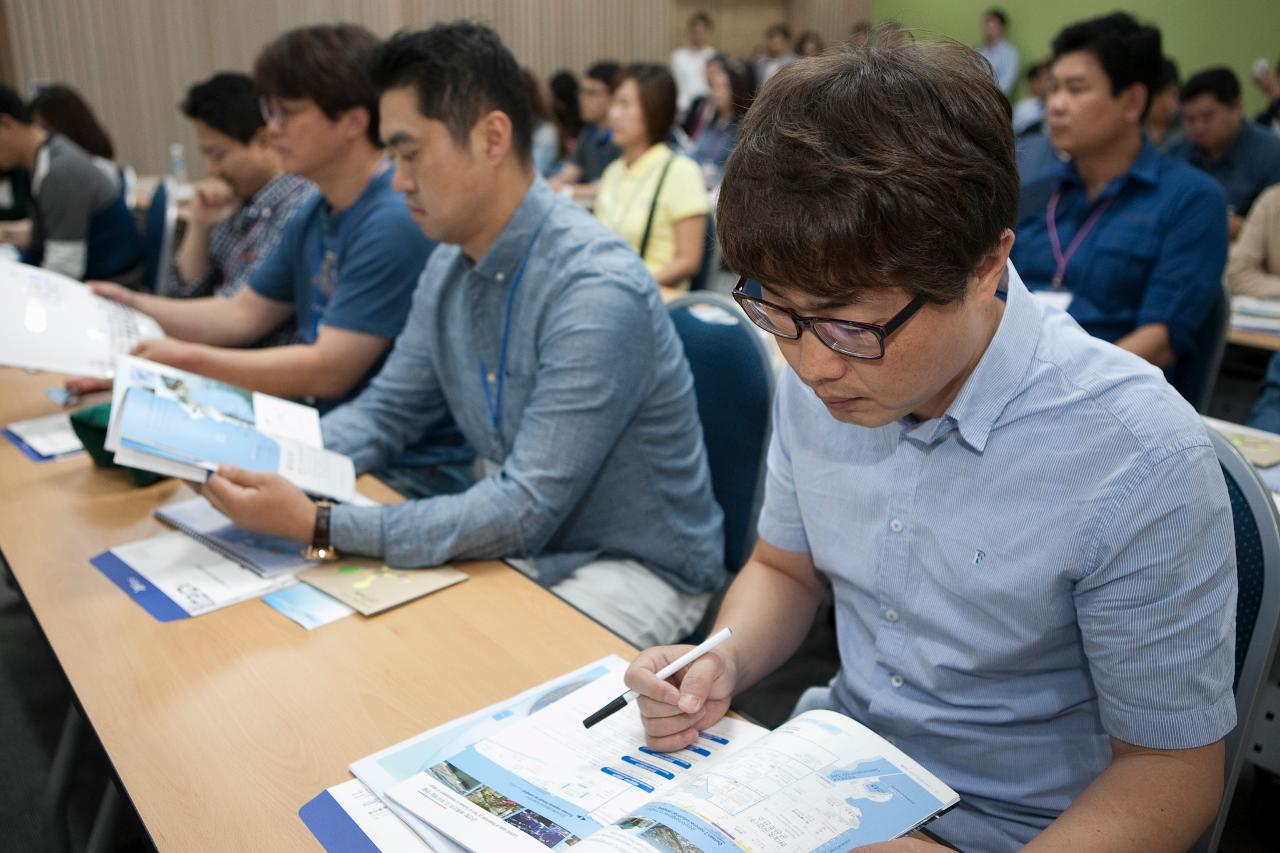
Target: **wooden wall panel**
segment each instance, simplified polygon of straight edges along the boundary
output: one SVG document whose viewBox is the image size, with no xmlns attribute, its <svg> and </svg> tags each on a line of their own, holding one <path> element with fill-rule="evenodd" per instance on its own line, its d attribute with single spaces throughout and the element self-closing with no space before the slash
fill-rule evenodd
<svg viewBox="0 0 1280 853">
<path fill-rule="evenodd" d="M 798 30 L 813 26 L 830 41 L 840 39 L 854 20 L 869 14 L 870 0 L 561 0 L 209 0 L 0 0 L 0 47 L 13 84 L 22 91 L 39 82 L 65 82 L 81 91 L 99 114 L 115 141 L 118 157 L 145 174 L 167 171 L 169 143 L 183 143 L 191 173 L 200 174 L 193 133 L 176 108 L 189 84 L 222 69 L 248 70 L 260 46 L 282 30 L 310 23 L 341 20 L 357 21 L 383 37 L 403 27 L 423 27 L 439 21 L 470 18 L 492 24 L 521 62 L 543 77 L 563 67 L 579 72 L 597 58 L 667 60 L 672 48 L 682 42 L 686 19 L 696 9 L 705 9 L 717 19 L 715 44 L 735 55 L 747 55 L 770 23 L 786 19 Z"/>
</svg>

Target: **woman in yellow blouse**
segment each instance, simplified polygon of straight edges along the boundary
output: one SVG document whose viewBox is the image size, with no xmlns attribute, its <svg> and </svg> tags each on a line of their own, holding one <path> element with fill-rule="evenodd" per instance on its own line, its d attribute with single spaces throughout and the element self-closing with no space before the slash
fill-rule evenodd
<svg viewBox="0 0 1280 853">
<path fill-rule="evenodd" d="M 693 160 L 664 144 L 676 114 L 676 87 L 670 71 L 658 64 L 635 64 L 624 69 L 619 78 L 608 117 L 614 141 L 623 153 L 603 173 L 594 210 L 600 221 L 626 239 L 639 254 L 665 293 L 686 290 L 702 262 L 709 202 L 701 170 Z"/>
</svg>

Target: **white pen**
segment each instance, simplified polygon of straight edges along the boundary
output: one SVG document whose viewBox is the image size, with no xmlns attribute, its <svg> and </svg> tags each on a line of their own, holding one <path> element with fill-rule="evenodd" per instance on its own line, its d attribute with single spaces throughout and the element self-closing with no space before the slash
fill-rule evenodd
<svg viewBox="0 0 1280 853">
<path fill-rule="evenodd" d="M 661 680 L 665 680 L 706 654 L 731 637 L 732 633 L 731 628 L 725 627 L 657 672 L 656 677 Z M 634 690 L 627 691 L 583 720 L 584 728 L 590 728 L 624 707 L 629 702 L 636 698 L 639 694 Z"/>
</svg>

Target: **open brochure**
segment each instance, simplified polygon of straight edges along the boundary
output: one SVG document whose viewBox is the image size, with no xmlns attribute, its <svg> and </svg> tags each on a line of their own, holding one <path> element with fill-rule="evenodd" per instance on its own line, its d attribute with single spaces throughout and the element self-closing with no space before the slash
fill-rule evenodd
<svg viewBox="0 0 1280 853">
<path fill-rule="evenodd" d="M 116 356 L 130 351 L 140 340 L 162 337 L 164 332 L 153 319 L 135 310 L 97 296 L 83 283 L 52 271 L 10 260 L 0 259 L 0 364 L 81 376 L 111 378 Z"/>
<path fill-rule="evenodd" d="M 704 732 L 691 747 L 667 755 L 645 748 L 642 726 L 634 703 L 587 731 L 581 721 L 624 691 L 621 665 L 598 679 L 525 719 L 482 739 L 385 790 L 384 798 L 436 833 L 469 850 L 539 851 L 547 848 L 642 853 L 682 851 L 844 850 L 905 835 L 958 801 L 956 793 L 886 741 L 849 718 L 827 711 L 807 712 L 772 732 L 741 720 L 725 719 Z"/>
<path fill-rule="evenodd" d="M 257 392 L 252 392 L 192 373 L 130 356 L 122 356 L 118 360 L 106 446 L 119 464 L 202 483 L 220 464 L 227 463 L 251 470 L 278 473 L 310 494 L 346 501 L 355 500 L 355 472 L 351 458 L 323 449 L 318 414 L 314 408 Z"/>
</svg>

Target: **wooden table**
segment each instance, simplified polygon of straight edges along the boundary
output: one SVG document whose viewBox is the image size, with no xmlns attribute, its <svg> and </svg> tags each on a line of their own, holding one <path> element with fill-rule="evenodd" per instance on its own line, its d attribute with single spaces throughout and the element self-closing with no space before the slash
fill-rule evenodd
<svg viewBox="0 0 1280 853">
<path fill-rule="evenodd" d="M 155 621 L 90 565 L 88 559 L 106 548 L 166 531 L 150 514 L 162 504 L 191 497 L 188 487 L 171 479 L 144 489 L 133 488 L 125 472 L 95 470 L 86 457 L 37 465 L 0 439 L 0 547 L 155 846 L 162 850 L 316 850 L 318 845 L 296 815 L 299 807 L 326 787 L 349 778 L 346 764 L 428 728 L 504 698 L 612 652 L 628 658 L 635 652 L 628 644 L 505 565 L 494 562 L 465 565 L 470 581 L 375 617 L 352 616 L 309 633 L 256 600 L 199 617 L 166 624 Z M 0 367 L 0 424 L 51 413 L 57 408 L 42 392 L 64 378 Z M 392 493 L 367 478 L 360 485 L 371 497 L 387 499 Z"/>
<path fill-rule="evenodd" d="M 1280 351 L 1280 335 L 1234 328 L 1233 326 L 1228 333 L 1228 342 L 1234 344 L 1272 351 Z"/>
</svg>

